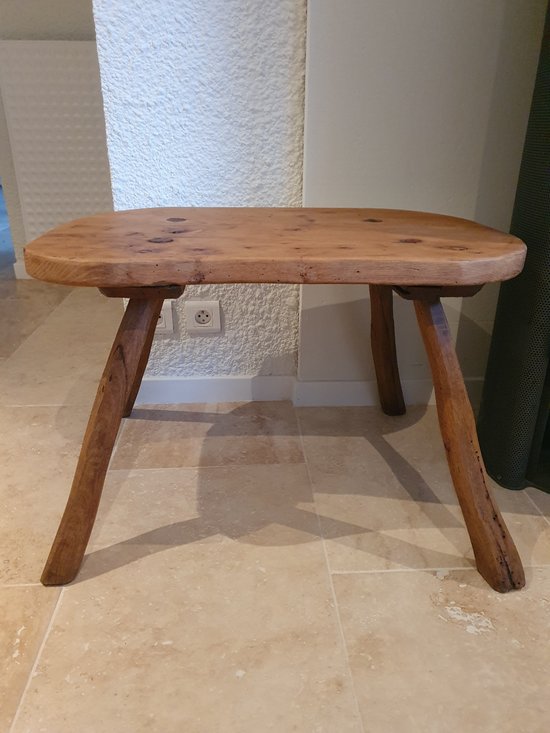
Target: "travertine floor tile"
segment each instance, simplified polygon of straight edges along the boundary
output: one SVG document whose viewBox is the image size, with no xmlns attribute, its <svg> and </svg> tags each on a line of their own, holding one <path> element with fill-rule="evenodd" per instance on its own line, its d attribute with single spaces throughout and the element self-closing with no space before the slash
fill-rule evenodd
<svg viewBox="0 0 550 733">
<path fill-rule="evenodd" d="M 537 507 L 550 522 L 550 493 L 548 493 L 532 487 L 528 487 L 525 491 Z"/>
<path fill-rule="evenodd" d="M 0 582 L 22 583 L 38 581 L 67 498 L 87 418 L 86 408 L 34 407 L 0 407 L 0 465 L 3 469 L 0 485 Z"/>
<path fill-rule="evenodd" d="M 298 411 L 306 458 L 311 475 L 317 509 L 320 515 L 331 569 L 336 571 L 417 568 L 469 567 L 473 565 L 473 554 L 449 473 L 439 433 L 435 408 L 411 407 L 405 416 L 398 418 L 385 417 L 375 408 L 302 408 Z M 525 565 L 541 565 L 550 563 L 550 528 L 525 495 L 506 491 L 490 482 Z"/>
<path fill-rule="evenodd" d="M 366 729 L 371 733 L 393 733 L 400 730 L 409 733 L 489 733 L 542 733 L 548 730 L 550 715 L 549 647 L 550 621 L 550 568 L 528 572 L 528 588 L 518 592 L 502 595 L 490 590 L 475 571 L 452 571 L 442 578 L 431 572 L 407 572 L 340 575 L 333 578 L 355 686 Z"/>
<path fill-rule="evenodd" d="M 529 500 L 527 492 L 522 491 L 516 492 L 501 487 L 490 479 L 489 483 L 511 533 L 514 538 L 523 561 L 526 566 L 537 566 L 550 565 L 550 524 L 539 508 L 535 508 Z"/>
<path fill-rule="evenodd" d="M 138 407 L 124 426 L 113 460 L 112 467 L 125 469 L 248 464 L 301 463 L 303 456 L 295 413 L 291 402 L 255 402 L 212 405 L 192 405 L 145 407 Z"/>
<path fill-rule="evenodd" d="M 120 302 L 105 298 L 94 292 L 87 292 L 83 289 L 71 293 L 0 367 L 0 405 L 39 405 L 81 404 L 91 406 L 121 315 Z"/>
<path fill-rule="evenodd" d="M 175 548 L 189 546 L 186 551 L 193 552 L 193 543 L 217 543 L 229 538 L 243 543 L 243 553 L 247 546 L 289 547 L 310 543 L 319 544 L 319 528 L 305 465 L 286 465 L 138 470 L 132 471 L 112 470 L 108 473 L 104 493 L 80 579 L 85 579 L 127 563 L 146 558 L 153 552 L 162 552 Z"/>
<path fill-rule="evenodd" d="M 0 366 L 0 404 L 9 405 L 86 405 L 90 410 L 110 348 L 110 343 L 89 343 L 85 341 L 72 342 L 69 349 L 62 334 L 57 338 L 41 337 L 36 332 Z M 36 355 L 40 354 L 39 362 Z"/>
<path fill-rule="evenodd" d="M 126 422 L 81 574 L 63 593 L 53 627 L 11 733 L 125 732 L 247 733 L 267 730 L 326 733 L 399 731 L 541 733 L 549 727 L 550 568 L 528 571 L 528 589 L 500 597 L 472 570 L 425 572 L 422 568 L 472 567 L 473 558 L 443 454 L 434 408 L 410 408 L 407 417 L 389 419 L 376 408 L 299 409 L 307 467 L 293 407 L 288 403 L 139 407 Z M 0 294 L 6 317 L 0 356 L 0 526 L 0 584 L 37 582 L 67 497 L 89 411 L 122 311 L 119 300 L 108 300 L 92 289 L 71 290 L 42 283 L 1 279 Z M 60 592 L 38 586 L 0 586 L 0 652 L 4 659 L 0 701 L 0 729 L 8 731 Z M 494 487 L 507 522 L 527 566 L 550 563 L 550 500 L 538 490 L 514 493 Z M 320 515 L 363 720 L 361 724 L 336 617 L 315 508 Z M 316 489 L 314 502 L 307 470 Z"/>
<path fill-rule="evenodd" d="M 9 274 L 4 271 L 5 277 L 2 277 L 3 270 L 0 267 L 0 299 L 4 302 L 8 300 L 16 300 L 20 302 L 29 300 L 38 300 L 48 305 L 57 305 L 63 301 L 73 290 L 71 287 L 44 282 L 32 279 L 15 279 L 13 273 Z"/>
<path fill-rule="evenodd" d="M 214 731 L 237 733 L 264 731 L 361 731 L 339 635 L 321 542 L 311 533 L 311 522 L 295 518 L 313 510 L 304 465 L 289 465 L 124 472 L 116 471 L 109 476 L 106 509 L 79 581 L 67 588 L 32 683 L 23 704 L 15 731 L 41 730 L 94 732 L 107 728 L 118 733 L 148 731 L 207 733 Z"/>
<path fill-rule="evenodd" d="M 48 288 L 44 284 L 37 281 L 7 281 L 0 281 L 0 292 L 2 319 L 2 330 L 0 342 L 0 357 L 5 358 L 11 355 L 48 317 L 55 308 L 67 297 L 71 290 L 67 288 L 56 287 Z"/>
<path fill-rule="evenodd" d="M 0 587 L 0 667 L 2 671 L 0 678 L 0 730 L 8 731 L 30 674 L 43 637 L 60 593 L 59 589 L 34 587 Z"/>
<path fill-rule="evenodd" d="M 123 302 L 118 298 L 108 298 L 104 296 L 95 288 L 75 288 L 59 307 L 55 309 L 44 323 L 41 331 L 42 335 L 46 334 L 54 338 L 57 333 L 62 333 L 67 342 L 85 340 L 89 342 L 97 342 L 112 341 L 124 313 Z"/>
</svg>

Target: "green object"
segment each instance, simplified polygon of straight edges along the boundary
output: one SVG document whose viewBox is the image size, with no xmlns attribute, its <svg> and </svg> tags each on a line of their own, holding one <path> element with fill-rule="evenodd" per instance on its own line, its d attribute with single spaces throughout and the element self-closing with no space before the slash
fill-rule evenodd
<svg viewBox="0 0 550 733">
<path fill-rule="evenodd" d="M 511 232 L 525 242 L 528 249 L 525 268 L 519 276 L 501 286 L 478 423 L 478 431 L 483 455 L 488 472 L 500 484 L 512 490 L 534 485 L 550 493 L 550 169 L 550 7 L 547 13 L 542 46 L 513 213 Z"/>
</svg>

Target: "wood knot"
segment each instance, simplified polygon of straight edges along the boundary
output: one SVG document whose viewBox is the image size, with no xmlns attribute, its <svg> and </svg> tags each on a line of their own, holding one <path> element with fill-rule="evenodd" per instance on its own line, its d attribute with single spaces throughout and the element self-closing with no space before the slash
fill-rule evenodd
<svg viewBox="0 0 550 733">
<path fill-rule="evenodd" d="M 165 219 L 170 222 L 178 222 L 185 221 L 188 219 L 181 217 L 172 217 Z"/>
<path fill-rule="evenodd" d="M 157 238 L 152 238 L 147 240 L 148 242 L 155 243 L 167 243 L 175 241 L 171 238 L 167 237 L 155 237 Z"/>
<path fill-rule="evenodd" d="M 383 221 L 383 220 L 375 218 L 367 218 L 362 220 L 365 222 L 374 223 L 379 223 Z"/>
<path fill-rule="evenodd" d="M 422 241 L 421 239 L 415 238 L 405 238 L 407 239 L 402 239 L 398 240 L 398 243 L 421 243 Z"/>
</svg>

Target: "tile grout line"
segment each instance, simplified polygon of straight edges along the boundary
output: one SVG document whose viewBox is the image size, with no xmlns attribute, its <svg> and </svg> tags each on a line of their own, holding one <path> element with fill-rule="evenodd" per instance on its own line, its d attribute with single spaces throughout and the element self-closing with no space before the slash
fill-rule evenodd
<svg viewBox="0 0 550 733">
<path fill-rule="evenodd" d="M 408 568 L 367 569 L 363 570 L 352 569 L 354 570 L 335 570 L 331 571 L 332 575 L 365 574 L 412 572 L 436 572 L 467 571 L 476 571 L 476 568 L 472 566 L 454 566 L 452 567 L 430 567 Z"/>
<path fill-rule="evenodd" d="M 354 677 L 351 668 L 349 657 L 349 652 L 342 625 L 339 607 L 335 591 L 324 537 L 322 531 L 320 518 L 317 509 L 314 490 L 303 441 L 303 435 L 300 420 L 296 412 L 296 417 L 299 430 L 300 443 L 304 459 L 304 462 L 313 500 L 313 504 L 317 520 L 319 535 L 325 560 L 325 566 L 334 609 L 341 646 L 355 704 L 356 714 L 360 725 L 361 733 L 366 733 L 357 694 Z"/>
<path fill-rule="evenodd" d="M 412 568 L 397 568 L 383 569 L 361 570 L 335 570 L 331 571 L 331 575 L 368 574 L 397 573 L 403 572 L 406 573 L 415 572 L 413 573 L 427 572 L 445 573 L 459 571 L 478 572 L 476 568 L 472 566 L 457 566 L 455 567 L 434 567 Z M 550 567 L 550 563 L 546 564 L 528 565 L 524 564 L 524 568 L 535 569 L 542 569 Z"/>
<path fill-rule="evenodd" d="M 36 656 L 20 698 L 15 714 L 8 733 L 14 733 L 16 724 L 17 724 L 24 700 L 30 687 L 45 646 L 61 604 L 61 600 L 65 589 L 63 586 L 61 589 L 39 647 Z"/>
<path fill-rule="evenodd" d="M 525 493 L 525 495 L 537 511 L 538 512 L 540 516 L 542 516 L 547 523 L 550 524 L 550 520 L 531 497 L 528 493 Z"/>
<path fill-rule="evenodd" d="M 89 408 L 91 411 L 91 404 L 79 403 L 18 403 L 2 402 L 1 407 L 22 408 L 79 408 L 84 409 Z"/>
<path fill-rule="evenodd" d="M 287 463 L 243 463 L 221 464 L 204 464 L 194 465 L 172 466 L 141 467 L 113 468 L 109 467 L 109 473 L 118 472 L 123 473 L 157 471 L 170 471 L 193 470 L 216 469 L 230 469 L 235 468 L 240 469 L 252 467 L 260 467 L 271 468 L 282 465 L 287 466 L 306 466 L 306 461 Z"/>
</svg>

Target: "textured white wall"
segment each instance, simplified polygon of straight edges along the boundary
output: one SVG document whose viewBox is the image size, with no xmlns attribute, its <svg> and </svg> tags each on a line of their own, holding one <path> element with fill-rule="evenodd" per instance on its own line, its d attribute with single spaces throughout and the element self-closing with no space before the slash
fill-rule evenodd
<svg viewBox="0 0 550 733">
<path fill-rule="evenodd" d="M 304 60 L 305 46 L 305 0 L 211 0 L 202 4 L 193 0 L 138 0 L 129 6 L 112 0 L 95 0 L 94 9 L 115 209 L 181 205 L 202 206 L 276 206 L 301 205 Z M 298 293 L 295 286 L 257 286 L 190 287 L 184 297 L 220 299 L 225 321 L 225 332 L 219 337 L 188 338 L 182 329 L 174 338 L 156 339 L 148 375 L 294 374 L 296 368 Z M 183 323 L 182 303 L 177 303 L 178 323 Z"/>
<path fill-rule="evenodd" d="M 310 0 L 308 11 L 304 185 L 304 204 L 314 206 L 365 206 L 427 210 L 467 217 L 501 229 L 509 226 L 542 33 L 546 0 L 347 0 L 342 4 L 331 0 Z M 369 351 L 369 311 L 368 288 L 306 287 L 303 291 L 299 372 L 301 380 L 372 380 L 374 376 Z M 446 305 L 466 377 L 482 378 L 489 344 L 497 288 L 486 288 L 472 300 L 448 299 Z M 405 382 L 429 381 L 429 370 L 410 304 L 398 299 L 396 324 L 401 375 Z M 422 393 L 411 388 L 410 395 Z"/>
</svg>

